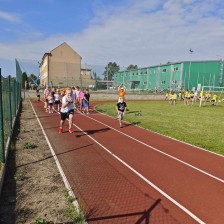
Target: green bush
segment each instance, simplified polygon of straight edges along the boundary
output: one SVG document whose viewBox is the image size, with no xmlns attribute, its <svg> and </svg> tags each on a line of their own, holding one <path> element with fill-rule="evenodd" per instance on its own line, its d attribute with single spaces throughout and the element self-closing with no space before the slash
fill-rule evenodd
<svg viewBox="0 0 224 224">
<path fill-rule="evenodd" d="M 36 144 L 25 142 L 23 146 L 24 149 L 33 149 L 38 147 Z"/>
</svg>

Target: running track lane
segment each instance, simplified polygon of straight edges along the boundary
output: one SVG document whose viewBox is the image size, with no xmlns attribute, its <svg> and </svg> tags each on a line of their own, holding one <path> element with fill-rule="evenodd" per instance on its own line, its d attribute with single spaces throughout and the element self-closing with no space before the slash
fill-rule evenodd
<svg viewBox="0 0 224 224">
<path fill-rule="evenodd" d="M 74 121 L 76 125 L 83 130 L 153 183 L 203 221 L 207 223 L 221 223 L 224 218 L 222 210 L 224 202 L 223 182 L 219 181 L 223 179 L 223 173 L 224 161 L 223 157 L 215 155 L 199 149 L 147 131 L 143 129 L 130 125 L 125 126 L 122 130 L 126 135 L 119 133 L 118 122 L 107 116 L 97 113 L 87 116 L 76 113 Z M 196 221 L 152 188 L 126 167 L 124 166 L 93 141 L 87 137 L 84 133 L 76 129 L 75 136 L 68 133 L 58 134 L 59 115 L 49 115 L 44 111 L 42 103 L 33 101 L 33 105 L 55 150 L 73 189 L 75 194 L 79 200 L 89 212 L 88 222 L 101 223 L 144 223 L 148 220 L 152 223 L 196 223 Z M 194 168 L 197 165 L 198 170 Z"/>
</svg>

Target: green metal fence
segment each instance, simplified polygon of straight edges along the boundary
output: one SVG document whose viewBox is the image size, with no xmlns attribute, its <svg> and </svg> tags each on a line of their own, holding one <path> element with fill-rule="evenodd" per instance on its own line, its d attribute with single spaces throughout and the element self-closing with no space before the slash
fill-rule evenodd
<svg viewBox="0 0 224 224">
<path fill-rule="evenodd" d="M 17 71 L 16 78 L 14 77 L 9 76 L 5 79 L 1 74 L 1 67 L 0 70 L 0 161 L 5 164 L 6 157 L 5 159 L 6 144 L 9 138 L 11 138 L 12 134 L 13 125 L 18 111 L 21 97 L 21 81 L 22 73 L 20 68 L 18 66 Z"/>
</svg>

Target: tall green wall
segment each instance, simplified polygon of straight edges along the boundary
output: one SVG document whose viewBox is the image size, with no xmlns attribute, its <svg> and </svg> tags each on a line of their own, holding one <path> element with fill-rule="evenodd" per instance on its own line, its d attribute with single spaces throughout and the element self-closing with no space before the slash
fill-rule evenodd
<svg viewBox="0 0 224 224">
<path fill-rule="evenodd" d="M 198 84 L 202 86 L 223 86 L 223 77 L 222 62 L 218 61 L 194 61 L 190 62 L 183 62 L 173 63 L 162 65 L 132 70 L 121 71 L 114 74 L 114 86 L 118 86 L 122 83 L 129 89 L 153 90 L 157 89 L 168 90 L 177 90 L 183 88 L 191 90 L 198 87 Z"/>
</svg>

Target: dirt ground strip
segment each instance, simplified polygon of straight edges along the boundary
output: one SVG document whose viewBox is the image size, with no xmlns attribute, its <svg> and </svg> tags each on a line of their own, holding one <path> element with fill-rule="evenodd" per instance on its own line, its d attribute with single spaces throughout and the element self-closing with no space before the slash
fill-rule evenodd
<svg viewBox="0 0 224 224">
<path fill-rule="evenodd" d="M 26 224 L 35 223 L 39 219 L 44 219 L 52 223 L 72 223 L 64 213 L 65 210 L 68 206 L 66 199 L 66 189 L 63 182 L 51 153 L 44 136 L 33 111 L 31 107 L 28 98 L 22 102 L 22 108 L 19 115 L 19 119 L 17 120 L 12 142 L 12 146 L 9 153 L 5 178 L 3 189 L 0 200 L 0 223 L 3 224 Z"/>
</svg>

